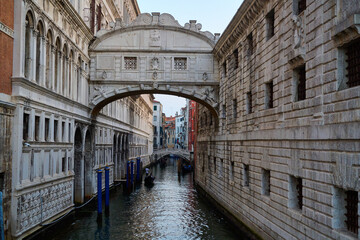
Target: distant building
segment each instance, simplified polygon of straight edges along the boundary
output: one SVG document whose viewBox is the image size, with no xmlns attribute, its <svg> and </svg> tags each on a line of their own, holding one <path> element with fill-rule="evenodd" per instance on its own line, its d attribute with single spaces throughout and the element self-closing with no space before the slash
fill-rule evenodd
<svg viewBox="0 0 360 240">
<path fill-rule="evenodd" d="M 165 147 L 170 149 L 174 148 L 175 144 L 175 117 L 169 116 L 171 117 L 165 117 L 165 123 L 164 127 L 165 137 Z"/>
<path fill-rule="evenodd" d="M 188 100 L 187 102 L 188 112 L 188 147 L 187 149 L 192 152 L 194 152 L 195 148 L 196 134 L 196 125 L 197 121 L 195 120 L 197 119 L 196 112 L 197 108 L 197 104 L 196 102 L 192 100 Z"/>
<path fill-rule="evenodd" d="M 153 143 L 154 149 L 159 149 L 163 147 L 163 116 L 162 110 L 163 112 L 163 107 L 161 103 L 157 101 L 153 101 L 153 121 L 154 135 L 154 139 Z"/>
<path fill-rule="evenodd" d="M 184 126 L 185 121 L 184 119 L 184 115 L 178 115 L 177 117 L 176 115 L 175 128 L 175 138 L 176 136 L 175 148 L 184 148 L 185 136 L 186 132 Z"/>
</svg>

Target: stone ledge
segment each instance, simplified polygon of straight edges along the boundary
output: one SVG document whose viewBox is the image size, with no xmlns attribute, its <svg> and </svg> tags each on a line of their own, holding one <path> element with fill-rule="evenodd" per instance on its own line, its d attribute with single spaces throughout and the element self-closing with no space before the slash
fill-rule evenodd
<svg viewBox="0 0 360 240">
<path fill-rule="evenodd" d="M 333 33 L 333 37 L 335 40 L 337 46 L 341 46 L 347 43 L 356 38 L 360 37 L 360 14 L 354 14 L 349 17 L 345 20 L 341 22 L 334 26 Z"/>
</svg>

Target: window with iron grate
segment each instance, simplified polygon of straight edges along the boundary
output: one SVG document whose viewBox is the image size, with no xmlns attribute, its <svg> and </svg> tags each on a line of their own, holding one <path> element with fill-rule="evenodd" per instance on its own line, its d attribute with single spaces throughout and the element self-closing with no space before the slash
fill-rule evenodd
<svg viewBox="0 0 360 240">
<path fill-rule="evenodd" d="M 137 68 L 137 57 L 124 57 L 125 67 L 126 70 L 136 70 Z"/>
<path fill-rule="evenodd" d="M 174 58 L 174 70 L 187 70 L 187 58 Z"/>
<path fill-rule="evenodd" d="M 346 191 L 346 200 L 345 198 L 346 204 L 346 212 L 345 214 L 346 218 L 345 223 L 346 221 L 347 230 L 356 234 L 358 234 L 358 227 L 359 229 L 358 220 L 359 217 L 358 212 L 358 192 L 356 191 Z"/>
<path fill-rule="evenodd" d="M 250 33 L 247 38 L 248 50 L 248 56 L 252 55 L 254 50 L 253 47 L 253 37 L 252 33 Z"/>
<path fill-rule="evenodd" d="M 266 40 L 268 40 L 274 36 L 275 32 L 275 12 L 273 8 L 266 16 Z"/>
<path fill-rule="evenodd" d="M 239 62 L 238 57 L 239 59 L 238 49 L 235 49 L 233 53 L 234 63 L 234 69 L 237 69 L 239 65 Z"/>
<path fill-rule="evenodd" d="M 306 10 L 306 0 L 298 0 L 298 14 L 299 14 Z"/>
<path fill-rule="evenodd" d="M 353 43 L 346 48 L 346 52 L 347 60 L 346 59 L 347 65 L 346 69 L 347 71 L 347 75 L 346 73 L 348 87 L 352 87 L 359 86 L 360 84 L 360 42 L 358 41 L 354 43 Z"/>
<path fill-rule="evenodd" d="M 294 177 L 295 176 L 290 176 L 289 183 L 289 207 L 294 209 L 298 209 L 301 210 L 303 205 L 303 199 L 302 188 L 303 190 L 302 182 L 302 178 Z"/>
<path fill-rule="evenodd" d="M 249 92 L 247 92 L 246 95 L 246 106 L 247 114 L 253 113 L 252 112 L 252 95 L 251 91 Z"/>
<path fill-rule="evenodd" d="M 249 187 L 249 165 L 245 164 L 243 166 L 243 185 L 247 187 Z"/>
<path fill-rule="evenodd" d="M 295 101 L 301 101 L 306 99 L 306 75 L 305 64 L 299 67 L 294 70 L 294 82 L 296 87 L 295 92 Z"/>
<path fill-rule="evenodd" d="M 266 82 L 265 89 L 265 107 L 266 109 L 273 108 L 273 99 L 274 101 L 273 96 L 273 91 L 274 93 L 273 87 L 273 83 L 272 81 L 267 83 Z"/>
<path fill-rule="evenodd" d="M 262 172 L 262 194 L 268 196 L 270 195 L 270 171 L 268 170 L 263 169 Z"/>
</svg>

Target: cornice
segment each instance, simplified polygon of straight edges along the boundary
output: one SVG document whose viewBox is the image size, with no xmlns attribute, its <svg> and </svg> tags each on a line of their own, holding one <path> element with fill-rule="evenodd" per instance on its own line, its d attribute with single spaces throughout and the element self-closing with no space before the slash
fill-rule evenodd
<svg viewBox="0 0 360 240">
<path fill-rule="evenodd" d="M 86 37 L 90 40 L 93 38 L 93 35 L 89 28 L 87 27 L 85 23 L 81 17 L 73 7 L 69 1 L 70 0 L 55 0 L 56 5 L 65 12 L 67 12 L 72 20 L 73 20 L 73 24 L 78 25 L 78 26 L 84 33 Z"/>
<path fill-rule="evenodd" d="M 239 8 L 227 27 L 219 39 L 214 48 L 213 52 L 216 57 L 220 60 L 230 50 L 231 46 L 233 46 L 235 41 L 239 39 L 242 35 L 247 34 L 246 29 L 250 27 L 253 23 L 260 12 L 262 8 L 267 1 L 261 0 L 244 0 L 244 1 Z"/>
</svg>

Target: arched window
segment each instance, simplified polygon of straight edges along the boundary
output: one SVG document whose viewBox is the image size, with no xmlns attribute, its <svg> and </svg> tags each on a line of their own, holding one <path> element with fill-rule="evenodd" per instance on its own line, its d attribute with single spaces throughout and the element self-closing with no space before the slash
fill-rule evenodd
<svg viewBox="0 0 360 240">
<path fill-rule="evenodd" d="M 66 90 L 67 88 L 67 80 L 68 70 L 67 72 L 68 64 L 68 54 L 67 56 L 68 49 L 66 43 L 63 48 L 63 59 L 62 64 L 63 62 L 62 73 L 62 94 L 65 96 L 67 92 Z"/>
<path fill-rule="evenodd" d="M 34 21 L 32 13 L 30 11 L 26 14 L 26 18 L 25 25 L 26 23 L 25 40 L 25 56 L 24 61 L 25 59 L 24 66 L 24 74 L 25 78 L 31 79 L 32 75 L 32 62 L 33 58 L 31 50 L 32 49 L 33 35 L 34 25 Z"/>
<path fill-rule="evenodd" d="M 53 42 L 52 39 L 53 39 L 51 31 L 48 31 L 46 39 L 46 72 L 45 76 L 46 86 L 48 88 L 52 88 L 53 72 L 53 61 L 52 46 Z"/>
<path fill-rule="evenodd" d="M 37 26 L 36 33 L 37 34 L 36 39 L 36 81 L 38 84 L 41 83 L 43 76 L 44 69 L 43 62 L 44 46 L 44 42 L 43 44 L 44 38 L 44 30 L 42 22 L 40 21 Z"/>
<path fill-rule="evenodd" d="M 74 54 L 72 50 L 71 50 L 69 55 L 68 68 L 68 94 L 69 98 L 74 98 L 72 97 L 73 93 L 73 74 L 74 76 L 73 71 L 74 67 L 73 66 L 74 60 L 73 62 L 74 56 Z"/>
<path fill-rule="evenodd" d="M 54 89 L 57 93 L 60 89 L 59 84 L 60 84 L 61 66 L 60 67 L 61 61 L 61 46 L 60 39 L 58 38 L 56 39 L 55 48 L 56 48 L 55 53 L 55 65 L 54 63 L 55 73 Z"/>
<path fill-rule="evenodd" d="M 78 101 L 80 100 L 81 96 L 82 76 L 81 78 L 82 72 L 82 61 L 81 56 L 78 57 L 77 70 L 77 95 L 76 97 Z"/>
</svg>

